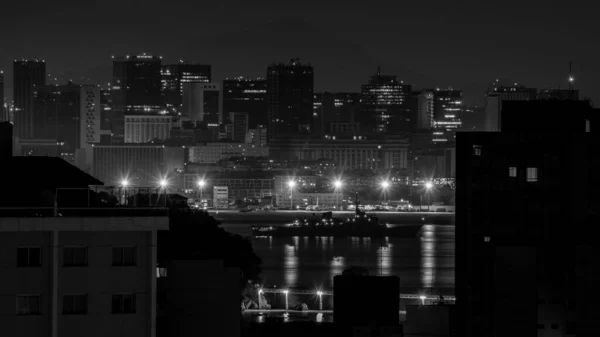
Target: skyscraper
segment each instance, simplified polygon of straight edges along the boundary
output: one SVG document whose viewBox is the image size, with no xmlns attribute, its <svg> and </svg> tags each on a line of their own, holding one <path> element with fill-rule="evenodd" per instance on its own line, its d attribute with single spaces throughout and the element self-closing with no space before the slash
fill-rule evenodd
<svg viewBox="0 0 600 337">
<path fill-rule="evenodd" d="M 367 84 L 363 85 L 361 89 L 362 101 L 361 110 L 357 119 L 360 123 L 371 131 L 381 133 L 409 131 L 412 127 L 412 122 L 407 105 L 407 100 L 411 93 L 411 86 L 398 81 L 395 76 L 381 74 L 379 68 L 377 74 L 373 75 Z"/>
<path fill-rule="evenodd" d="M 229 119 L 231 113 L 243 112 L 248 114 L 248 124 L 250 128 L 254 128 L 258 125 L 266 125 L 268 121 L 267 108 L 267 84 L 266 80 L 260 78 L 256 79 L 246 79 L 242 77 L 223 80 L 222 92 L 223 102 L 223 123 L 230 123 Z"/>
<path fill-rule="evenodd" d="M 269 139 L 285 134 L 303 132 L 311 132 L 313 129 L 313 101 L 314 79 L 313 67 L 309 64 L 302 64 L 299 59 L 292 59 L 289 64 L 278 63 L 270 65 L 267 69 L 267 105 L 269 128 Z"/>
<path fill-rule="evenodd" d="M 460 114 L 461 114 L 463 105 L 462 98 L 462 91 L 458 90 L 448 89 L 444 90 L 436 89 L 433 93 L 434 100 L 433 119 L 433 143 L 448 142 L 453 142 L 455 138 L 455 133 L 461 126 Z"/>
<path fill-rule="evenodd" d="M 319 130 L 326 133 L 329 132 L 329 125 L 333 122 L 353 122 L 360 106 L 360 101 L 361 95 L 358 93 L 345 93 L 347 92 L 333 93 L 326 92 L 322 93 L 315 93 L 313 105 L 315 118 L 319 123 Z"/>
<path fill-rule="evenodd" d="M 435 102 L 433 90 L 423 90 L 418 94 L 417 99 L 417 129 L 421 130 L 430 129 L 433 127 L 434 115 L 434 110 Z"/>
<path fill-rule="evenodd" d="M 15 125 L 14 131 L 14 135 L 20 138 L 32 138 L 34 131 L 33 102 L 33 91 L 36 86 L 42 86 L 46 84 L 46 65 L 44 60 L 34 59 L 29 60 L 23 59 L 21 60 L 15 60 L 13 64 L 13 95 L 15 107 L 13 121 Z"/>
<path fill-rule="evenodd" d="M 113 80 L 111 93 L 113 105 L 110 116 L 112 131 L 116 142 L 123 142 L 124 132 L 124 115 L 128 114 L 135 115 L 157 113 L 161 108 L 163 104 L 161 89 L 161 57 L 143 54 L 131 56 L 127 55 L 123 57 L 113 57 Z"/>
<path fill-rule="evenodd" d="M 485 131 L 500 131 L 500 113 L 502 109 L 502 101 L 512 101 L 523 100 L 528 101 L 537 99 L 537 89 L 533 88 L 528 88 L 517 83 L 510 86 L 502 86 L 497 79 L 493 84 L 492 89 L 486 94 L 486 104 L 484 117 L 485 121 Z"/>
<path fill-rule="evenodd" d="M 182 103 L 183 83 L 211 83 L 211 65 L 184 63 L 182 59 L 178 64 L 164 65 L 161 68 L 161 86 L 165 105 L 169 108 L 179 109 Z"/>
<path fill-rule="evenodd" d="M 211 83 L 205 83 L 189 82 L 183 84 L 183 90 L 182 113 L 186 116 L 190 118 L 193 123 L 203 122 L 210 124 L 219 124 L 220 114 L 220 105 L 219 88 L 217 84 Z"/>
<path fill-rule="evenodd" d="M 234 141 L 245 142 L 246 134 L 248 130 L 248 121 L 249 117 L 247 113 L 243 112 L 234 112 L 231 117 L 231 121 L 233 125 L 233 131 L 232 138 Z"/>
<path fill-rule="evenodd" d="M 0 72 L 0 122 L 6 121 L 10 121 L 9 120 L 7 116 L 6 110 L 4 106 L 4 73 L 1 69 Z"/>
</svg>

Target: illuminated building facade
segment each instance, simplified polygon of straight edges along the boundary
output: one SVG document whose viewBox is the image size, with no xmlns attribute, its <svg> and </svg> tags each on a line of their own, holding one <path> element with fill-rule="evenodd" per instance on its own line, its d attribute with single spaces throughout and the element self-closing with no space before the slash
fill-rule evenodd
<svg viewBox="0 0 600 337">
<path fill-rule="evenodd" d="M 115 142 L 122 143 L 124 140 L 124 116 L 128 114 L 138 115 L 141 114 L 151 114 L 159 112 L 163 104 L 161 88 L 161 58 L 150 55 L 143 54 L 139 55 L 129 55 L 122 57 L 113 57 L 113 79 L 111 93 L 113 106 L 111 112 L 111 128 Z"/>
<path fill-rule="evenodd" d="M 189 82 L 183 84 L 183 92 L 182 113 L 191 119 L 191 122 L 195 123 L 202 122 L 210 124 L 220 124 L 220 96 L 218 84 L 212 83 L 205 83 Z"/>
<path fill-rule="evenodd" d="M 173 117 L 168 115 L 127 115 L 125 118 L 125 143 L 147 143 L 155 139 L 164 140 L 170 138 L 170 132 L 173 124 L 172 121 Z"/>
<path fill-rule="evenodd" d="M 249 128 L 254 128 L 258 125 L 268 125 L 267 104 L 267 81 L 261 78 L 255 79 L 247 79 L 240 77 L 238 78 L 223 80 L 223 84 L 222 88 L 223 94 L 223 118 L 222 122 L 226 124 L 230 123 L 230 117 L 232 113 L 243 112 L 248 114 L 248 122 Z"/>
<path fill-rule="evenodd" d="M 29 138 L 34 138 L 34 123 L 35 125 L 33 106 L 33 93 L 36 86 L 44 86 L 46 83 L 46 64 L 44 60 L 35 59 L 29 60 L 24 59 L 22 60 L 15 60 L 13 64 L 13 95 L 15 107 L 13 112 L 14 116 L 13 121 L 15 125 L 14 134 L 17 137 L 26 139 Z"/>
<path fill-rule="evenodd" d="M 211 65 L 199 64 L 191 64 L 181 61 L 177 64 L 165 65 L 161 66 L 161 87 L 166 107 L 178 109 L 182 106 L 183 88 L 183 83 L 211 83 Z"/>
<path fill-rule="evenodd" d="M 410 117 L 407 101 L 411 93 L 411 86 L 397 81 L 396 76 L 382 75 L 379 68 L 377 74 L 372 76 L 368 83 L 362 86 L 361 91 L 362 99 L 360 112 L 357 120 L 364 126 L 377 133 L 397 132 L 408 131 L 412 128 L 413 121 Z"/>
<path fill-rule="evenodd" d="M 448 89 L 444 90 L 436 89 L 433 93 L 434 100 L 433 119 L 433 143 L 441 143 L 454 142 L 455 138 L 455 133 L 462 125 L 460 118 L 463 104 L 462 99 L 462 91 L 458 90 Z"/>
<path fill-rule="evenodd" d="M 267 69 L 267 103 L 269 138 L 284 134 L 297 133 L 308 133 L 313 131 L 314 127 L 313 106 L 314 75 L 313 68 L 310 64 L 302 64 L 299 59 L 292 59 L 289 64 L 278 63 L 270 65 Z"/>
</svg>

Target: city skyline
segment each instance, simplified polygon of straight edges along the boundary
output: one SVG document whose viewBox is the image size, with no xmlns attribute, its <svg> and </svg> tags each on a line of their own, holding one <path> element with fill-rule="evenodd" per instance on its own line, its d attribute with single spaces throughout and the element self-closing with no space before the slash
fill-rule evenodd
<svg viewBox="0 0 600 337">
<path fill-rule="evenodd" d="M 488 84 L 498 77 L 541 89 L 567 86 L 568 64 L 572 60 L 576 88 L 580 89 L 583 96 L 599 102 L 598 83 L 600 71 L 594 60 L 598 58 L 598 48 L 592 43 L 578 43 L 593 40 L 592 30 L 586 28 L 592 19 L 592 12 L 574 4 L 562 9 L 536 1 L 518 5 L 519 11 L 511 11 L 512 6 L 506 5 L 502 9 L 432 2 L 424 8 L 421 4 L 405 4 L 401 12 L 384 3 L 370 8 L 348 4 L 341 9 L 329 4 L 299 6 L 292 12 L 277 8 L 234 3 L 226 7 L 239 9 L 232 13 L 217 3 L 203 7 L 202 16 L 194 15 L 194 5 L 186 1 L 164 6 L 145 6 L 141 8 L 119 3 L 119 14 L 109 10 L 118 4 L 107 0 L 100 9 L 87 4 L 73 5 L 65 1 L 28 7 L 16 4 L 11 16 L 2 23 L 2 38 L 9 47 L 0 51 L 0 69 L 5 70 L 6 96 L 11 97 L 12 73 L 10 62 L 16 58 L 37 56 L 47 60 L 50 72 L 79 83 L 83 77 L 94 83 L 105 84 L 111 80 L 111 55 L 146 52 L 163 55 L 166 64 L 182 60 L 213 65 L 215 79 L 219 81 L 227 77 L 264 77 L 268 64 L 296 57 L 315 66 L 315 91 L 344 92 L 358 91 L 380 65 L 383 72 L 418 87 L 452 87 L 464 90 L 466 103 L 481 103 Z M 162 9 L 187 8 L 176 16 L 160 16 Z M 44 16 L 53 11 L 61 20 L 60 25 Z M 128 34 L 119 33 L 122 25 L 127 25 Z M 134 10 L 140 11 L 136 16 L 125 15 Z M 208 29 L 192 29 L 200 23 Z M 112 22 L 110 27 L 106 26 L 107 18 Z M 85 14 L 92 9 L 95 15 Z"/>
</svg>

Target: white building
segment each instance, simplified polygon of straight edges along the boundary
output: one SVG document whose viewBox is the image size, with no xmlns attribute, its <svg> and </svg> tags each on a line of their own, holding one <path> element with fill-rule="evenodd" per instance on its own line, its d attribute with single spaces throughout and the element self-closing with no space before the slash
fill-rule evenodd
<svg viewBox="0 0 600 337">
<path fill-rule="evenodd" d="M 215 208 L 224 208 L 224 209 L 228 208 L 229 202 L 228 200 L 229 196 L 228 191 L 228 187 L 224 186 L 214 186 L 213 189 L 213 204 Z"/>
<path fill-rule="evenodd" d="M 225 142 L 221 143 L 208 143 L 205 145 L 189 147 L 189 161 L 195 163 L 210 164 L 214 164 L 223 159 L 226 159 L 232 157 L 241 157 L 245 156 L 250 157 L 265 157 L 269 156 L 269 148 L 265 147 L 257 146 L 253 144 L 233 143 L 228 143 Z"/>
<path fill-rule="evenodd" d="M 163 140 L 170 138 L 170 131 L 173 125 L 172 117 L 164 115 L 125 115 L 125 143 L 146 143 L 154 139 L 159 139 Z"/>
</svg>

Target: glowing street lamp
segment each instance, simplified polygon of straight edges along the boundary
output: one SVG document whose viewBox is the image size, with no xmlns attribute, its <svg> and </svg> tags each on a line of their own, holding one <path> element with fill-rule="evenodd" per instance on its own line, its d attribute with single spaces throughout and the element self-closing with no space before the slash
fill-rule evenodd
<svg viewBox="0 0 600 337">
<path fill-rule="evenodd" d="M 203 187 L 205 186 L 206 182 L 202 179 L 198 181 L 198 186 L 200 190 L 200 201 L 202 204 L 203 200 L 202 200 L 203 198 Z"/>
<path fill-rule="evenodd" d="M 293 188 L 295 187 L 296 183 L 295 181 L 291 180 L 288 183 L 288 185 L 290 189 L 290 210 L 293 210 Z M 287 296 L 286 297 L 287 299 Z"/>
<path fill-rule="evenodd" d="M 390 186 L 390 183 L 386 180 L 385 180 L 381 182 L 381 186 L 383 190 L 384 198 L 384 202 L 387 202 L 387 191 Z"/>
<path fill-rule="evenodd" d="M 283 292 L 285 295 L 285 309 L 288 310 L 288 295 L 289 291 L 288 290 L 284 290 Z"/>
<path fill-rule="evenodd" d="M 323 305 L 322 298 L 323 292 L 321 291 L 317 291 L 317 294 L 319 298 L 319 310 L 323 311 Z"/>
<path fill-rule="evenodd" d="M 338 179 L 339 180 L 334 181 L 334 186 L 336 194 L 336 208 L 341 210 L 339 203 L 339 195 L 340 191 L 343 186 L 343 182 L 342 181 Z"/>
<path fill-rule="evenodd" d="M 128 180 L 124 179 L 121 182 L 121 186 L 124 188 L 128 187 L 129 183 Z"/>
<path fill-rule="evenodd" d="M 433 183 L 429 181 L 425 183 L 426 192 L 425 190 L 425 192 L 427 196 L 427 206 L 428 206 L 427 210 L 429 213 L 430 209 L 430 192 L 433 188 Z"/>
<path fill-rule="evenodd" d="M 121 197 L 122 198 L 121 203 L 123 204 L 128 202 L 127 197 L 127 187 L 129 186 L 129 182 L 127 179 L 123 179 L 121 182 L 121 187 L 123 194 Z"/>
<path fill-rule="evenodd" d="M 428 190 L 432 189 L 433 188 L 433 184 L 430 182 L 426 182 L 425 184 L 425 188 Z"/>
<path fill-rule="evenodd" d="M 421 301 L 422 306 L 423 305 L 425 305 L 426 296 L 422 295 L 419 297 Z"/>
</svg>

